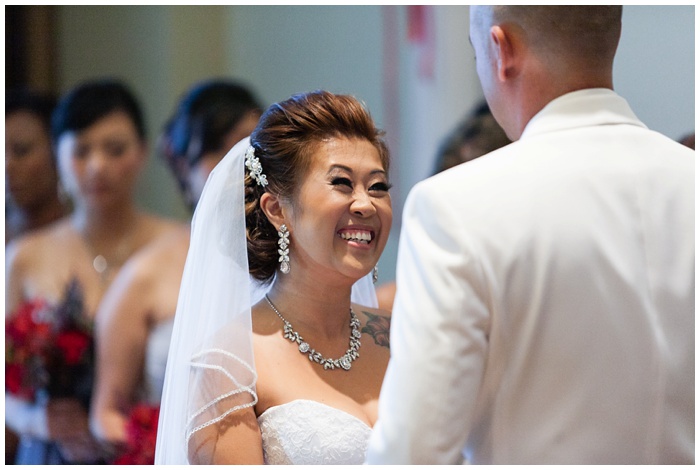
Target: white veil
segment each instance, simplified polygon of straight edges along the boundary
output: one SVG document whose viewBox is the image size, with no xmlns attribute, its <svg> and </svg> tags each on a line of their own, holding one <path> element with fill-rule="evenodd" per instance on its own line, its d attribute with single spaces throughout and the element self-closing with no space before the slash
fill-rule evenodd
<svg viewBox="0 0 700 470">
<path fill-rule="evenodd" d="M 221 420 L 231 412 L 255 405 L 257 398 L 255 390 L 256 376 L 253 357 L 251 306 L 261 299 L 267 289 L 249 277 L 245 225 L 244 182 L 244 157 L 250 141 L 248 137 L 234 146 L 211 173 L 198 204 L 192 222 L 190 245 L 181 284 L 169 353 L 161 405 L 155 459 L 155 464 L 188 464 L 188 441 L 194 433 Z M 371 307 L 377 307 L 376 292 L 369 273 L 353 286 L 352 301 Z"/>
</svg>

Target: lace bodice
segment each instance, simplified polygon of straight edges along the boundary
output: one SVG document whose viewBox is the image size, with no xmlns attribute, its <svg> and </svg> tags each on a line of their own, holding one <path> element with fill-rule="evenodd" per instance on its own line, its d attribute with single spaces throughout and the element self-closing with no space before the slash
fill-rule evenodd
<svg viewBox="0 0 700 470">
<path fill-rule="evenodd" d="M 269 408 L 257 418 L 261 430 L 265 463 L 270 464 L 363 464 L 371 430 L 368 425 L 353 415 L 321 403 L 309 400 L 295 400 L 285 404 Z"/>
</svg>

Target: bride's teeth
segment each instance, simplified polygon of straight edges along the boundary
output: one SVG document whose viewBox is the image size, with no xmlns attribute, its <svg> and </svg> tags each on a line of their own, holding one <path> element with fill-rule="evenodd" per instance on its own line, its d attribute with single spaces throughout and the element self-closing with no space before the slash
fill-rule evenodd
<svg viewBox="0 0 700 470">
<path fill-rule="evenodd" d="M 344 232 L 340 235 L 342 239 L 369 243 L 372 238 L 371 233 L 362 231 L 358 231 L 356 232 Z"/>
</svg>

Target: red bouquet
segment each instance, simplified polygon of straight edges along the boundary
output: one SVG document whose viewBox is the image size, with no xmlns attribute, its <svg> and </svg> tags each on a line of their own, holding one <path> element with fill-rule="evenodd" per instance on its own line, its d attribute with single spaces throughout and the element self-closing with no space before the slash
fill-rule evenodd
<svg viewBox="0 0 700 470">
<path fill-rule="evenodd" d="M 116 458 L 112 463 L 116 465 L 153 465 L 154 463 L 159 414 L 160 407 L 144 404 L 138 404 L 132 409 L 127 426 L 127 439 L 126 448 L 123 454 Z"/>
<path fill-rule="evenodd" d="M 82 292 L 76 280 L 69 284 L 64 300 L 59 305 L 51 306 L 42 300 L 26 301 L 6 321 L 6 340 L 5 387 L 8 392 L 32 401 L 36 399 L 38 393 L 45 393 L 50 397 L 76 397 L 87 406 L 89 402 L 93 375 L 93 344 L 91 323 L 83 316 Z"/>
</svg>

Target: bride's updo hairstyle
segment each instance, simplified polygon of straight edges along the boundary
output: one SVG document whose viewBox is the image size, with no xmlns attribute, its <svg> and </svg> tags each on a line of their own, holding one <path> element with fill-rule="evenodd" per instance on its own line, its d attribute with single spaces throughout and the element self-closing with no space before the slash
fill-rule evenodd
<svg viewBox="0 0 700 470">
<path fill-rule="evenodd" d="M 318 144 L 330 138 L 356 138 L 366 140 L 377 149 L 384 171 L 389 172 L 389 151 L 383 139 L 384 132 L 376 128 L 370 114 L 360 101 L 350 95 L 337 95 L 323 90 L 294 95 L 286 100 L 272 105 L 263 113 L 258 125 L 251 135 L 251 143 L 269 184 L 263 188 L 245 171 L 247 249 L 250 273 L 255 279 L 267 283 L 272 280 L 278 267 L 278 236 L 276 228 L 271 224 L 259 204 L 261 195 L 267 190 L 290 203 L 302 182 Z"/>
</svg>

